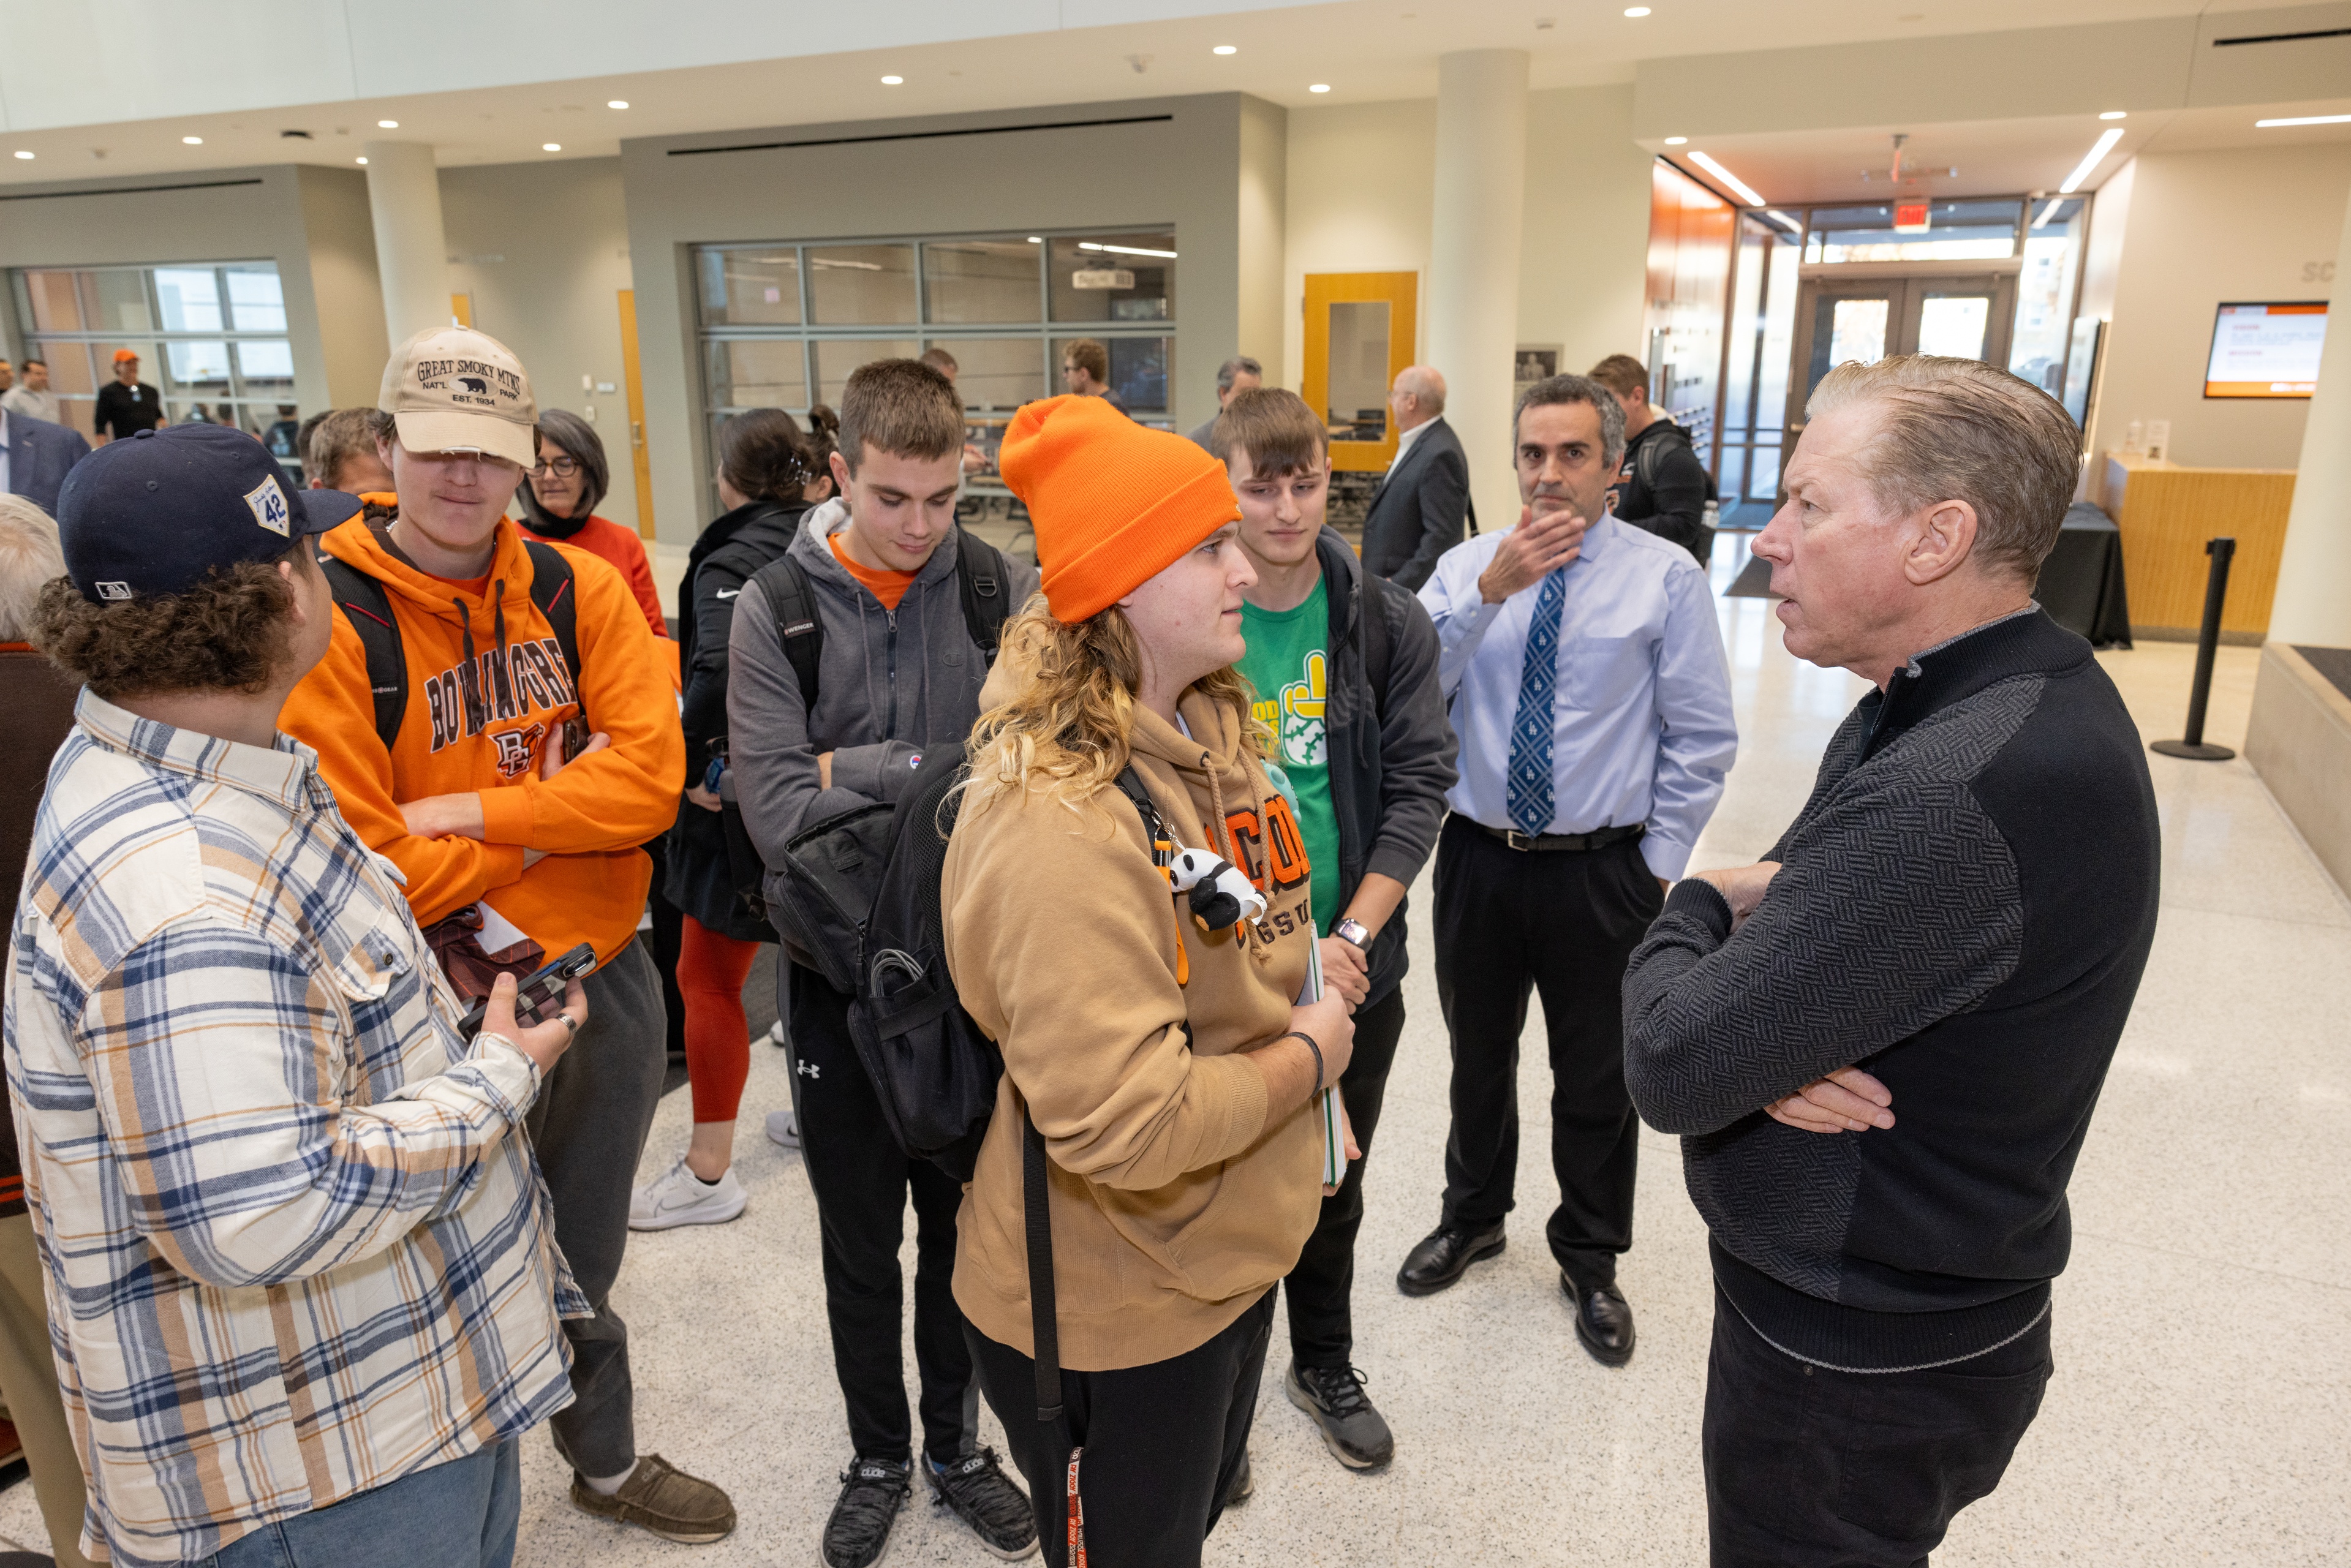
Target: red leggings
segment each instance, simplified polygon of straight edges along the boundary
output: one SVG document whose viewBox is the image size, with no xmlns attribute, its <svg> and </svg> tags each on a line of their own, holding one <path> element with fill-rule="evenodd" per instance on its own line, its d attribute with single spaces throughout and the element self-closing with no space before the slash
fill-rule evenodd
<svg viewBox="0 0 2351 1568">
<path fill-rule="evenodd" d="M 749 1066 L 749 1038 L 741 995 L 758 952 L 758 943 L 737 940 L 707 929 L 688 914 L 684 919 L 677 979 L 685 1005 L 685 1050 L 695 1123 L 730 1122 L 736 1120 Z"/>
</svg>

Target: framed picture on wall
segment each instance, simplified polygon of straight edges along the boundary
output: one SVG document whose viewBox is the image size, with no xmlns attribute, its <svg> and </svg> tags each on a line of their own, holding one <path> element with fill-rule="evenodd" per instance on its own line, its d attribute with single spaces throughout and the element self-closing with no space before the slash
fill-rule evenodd
<svg viewBox="0 0 2351 1568">
<path fill-rule="evenodd" d="M 1514 394 L 1520 393 L 1535 382 L 1557 374 L 1563 348 L 1560 345 L 1522 345 L 1516 348 L 1514 361 Z"/>
</svg>

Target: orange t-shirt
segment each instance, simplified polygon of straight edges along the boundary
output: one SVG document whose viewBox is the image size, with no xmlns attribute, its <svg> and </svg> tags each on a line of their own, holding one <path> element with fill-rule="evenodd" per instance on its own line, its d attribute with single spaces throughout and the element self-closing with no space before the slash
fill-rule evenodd
<svg viewBox="0 0 2351 1568">
<path fill-rule="evenodd" d="M 840 534 L 834 533 L 828 540 L 833 554 L 841 566 L 878 600 L 886 611 L 894 612 L 918 572 L 868 568 L 854 561 L 843 549 Z"/>
</svg>

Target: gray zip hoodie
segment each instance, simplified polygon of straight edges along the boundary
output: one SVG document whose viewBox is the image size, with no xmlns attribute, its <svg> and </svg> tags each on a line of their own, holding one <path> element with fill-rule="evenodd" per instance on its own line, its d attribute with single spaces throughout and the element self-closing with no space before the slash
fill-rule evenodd
<svg viewBox="0 0 2351 1568">
<path fill-rule="evenodd" d="M 909 587 L 896 612 L 889 612 L 838 562 L 828 541 L 849 520 L 846 504 L 837 497 L 808 512 L 786 554 L 800 566 L 810 582 L 823 636 L 814 710 L 806 708 L 763 587 L 756 579 L 743 588 L 731 625 L 727 704 L 730 762 L 746 827 L 767 864 L 780 864 L 784 846 L 802 829 L 862 804 L 895 801 L 927 748 L 963 743 L 977 718 L 987 666 L 967 627 L 956 570 L 962 530 L 949 533 Z M 1009 559 L 1008 609 L 1016 613 L 1040 586 L 1036 568 Z M 832 752 L 831 787 L 820 787 L 817 757 Z"/>
</svg>

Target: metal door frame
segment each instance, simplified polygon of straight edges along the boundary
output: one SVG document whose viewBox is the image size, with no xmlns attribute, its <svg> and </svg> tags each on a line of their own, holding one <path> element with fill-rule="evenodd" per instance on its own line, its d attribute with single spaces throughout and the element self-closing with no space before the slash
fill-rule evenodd
<svg viewBox="0 0 2351 1568">
<path fill-rule="evenodd" d="M 1810 371 L 1819 302 L 1823 298 L 1889 296 L 1887 355 L 1915 353 L 1925 298 L 1937 288 L 1979 280 L 1990 286 L 1991 296 L 1983 361 L 2005 370 L 2013 331 L 2021 260 L 2006 260 L 1993 265 L 1961 263 L 1803 264 L 1799 270 L 1799 292 L 1793 326 L 1782 452 L 1783 467 L 1804 427 L 1803 411 L 1812 389 Z"/>
</svg>

